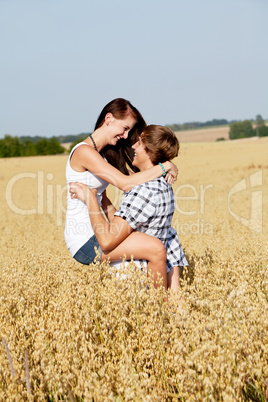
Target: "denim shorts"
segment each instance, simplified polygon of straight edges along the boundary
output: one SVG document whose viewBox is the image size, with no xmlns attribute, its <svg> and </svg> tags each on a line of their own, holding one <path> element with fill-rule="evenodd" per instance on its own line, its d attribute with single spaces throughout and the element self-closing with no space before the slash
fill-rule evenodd
<svg viewBox="0 0 268 402">
<path fill-rule="evenodd" d="M 94 247 L 96 246 L 101 256 L 102 252 L 102 251 L 95 235 L 93 235 L 77 252 L 73 257 L 74 259 L 82 264 L 87 265 L 91 264 L 94 260 L 96 256 L 96 253 Z"/>
</svg>

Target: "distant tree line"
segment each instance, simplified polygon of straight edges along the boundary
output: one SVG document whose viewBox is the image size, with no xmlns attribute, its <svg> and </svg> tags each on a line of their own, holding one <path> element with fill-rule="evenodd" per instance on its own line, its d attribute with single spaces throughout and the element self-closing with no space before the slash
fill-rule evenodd
<svg viewBox="0 0 268 402">
<path fill-rule="evenodd" d="M 191 130 L 207 127 L 218 126 L 227 125 L 231 123 L 232 122 L 229 122 L 225 119 L 212 119 L 214 120 L 207 121 L 203 123 L 199 122 L 188 122 L 190 123 L 177 124 L 167 125 L 167 127 L 174 131 Z"/>
<path fill-rule="evenodd" d="M 80 138 L 82 139 L 86 138 L 89 134 L 90 133 L 82 133 L 78 134 L 74 134 L 55 136 L 51 138 L 55 138 L 60 144 L 65 143 L 71 143 L 76 141 Z M 47 137 L 35 136 L 34 137 L 28 136 L 20 136 L 19 139 L 23 142 L 30 141 L 33 143 L 35 143 L 40 140 Z"/>
<path fill-rule="evenodd" d="M 265 124 L 265 122 L 261 115 L 257 115 L 256 119 L 240 121 L 235 120 L 231 121 L 227 121 L 226 119 L 214 119 L 203 123 L 199 122 L 192 122 L 188 123 L 167 125 L 167 126 L 174 131 L 191 130 L 208 127 L 216 126 L 229 125 L 230 128 L 229 133 L 229 138 L 232 139 L 246 138 L 256 136 L 261 137 L 268 136 L 268 128 Z M 217 140 L 224 140 L 224 138 L 221 138 Z"/>
<path fill-rule="evenodd" d="M 62 135 L 58 137 L 56 137 L 60 143 L 72 143 L 81 141 L 89 136 L 89 133 L 81 133 L 76 135 L 74 134 L 62 136 L 64 135 Z"/>
<path fill-rule="evenodd" d="M 13 137 L 10 135 L 5 135 L 4 139 L 0 139 L 0 157 L 11 157 L 24 156 L 47 155 L 63 154 L 65 150 L 60 144 L 56 137 L 48 138 L 43 138 L 41 137 L 34 142 L 29 139 L 30 138 L 24 137 L 24 140 L 18 137 Z"/>
<path fill-rule="evenodd" d="M 261 137 L 268 136 L 268 128 L 265 124 L 265 122 L 262 117 L 261 115 L 257 115 L 255 121 L 254 120 L 255 129 L 251 120 L 246 120 L 239 122 L 234 122 L 230 124 L 229 138 L 232 140 L 233 139 L 247 138 L 255 136 Z"/>
</svg>

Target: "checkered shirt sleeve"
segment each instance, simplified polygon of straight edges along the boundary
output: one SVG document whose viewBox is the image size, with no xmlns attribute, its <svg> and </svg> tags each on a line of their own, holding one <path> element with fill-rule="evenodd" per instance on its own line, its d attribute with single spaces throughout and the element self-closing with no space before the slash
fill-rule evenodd
<svg viewBox="0 0 268 402">
<path fill-rule="evenodd" d="M 147 187 L 141 185 L 135 187 L 128 192 L 124 193 L 120 204 L 119 210 L 115 212 L 115 215 L 125 219 L 128 223 L 134 230 L 138 228 L 140 229 L 140 226 L 143 225 L 147 226 L 146 224 L 150 219 L 155 214 L 157 206 L 154 199 L 154 193 Z"/>
</svg>

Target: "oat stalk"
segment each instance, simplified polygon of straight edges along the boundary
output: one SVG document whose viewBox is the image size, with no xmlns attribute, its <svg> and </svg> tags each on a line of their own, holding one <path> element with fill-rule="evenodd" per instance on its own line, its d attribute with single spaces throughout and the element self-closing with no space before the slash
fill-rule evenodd
<svg viewBox="0 0 268 402">
<path fill-rule="evenodd" d="M 30 394 L 31 394 L 31 390 L 30 377 L 29 371 L 28 358 L 27 350 L 25 350 L 25 367 L 26 377 L 26 381 L 27 393 Z"/>
<path fill-rule="evenodd" d="M 2 342 L 7 354 L 7 356 L 10 368 L 12 377 L 15 378 L 16 374 L 15 376 L 15 370 L 13 364 L 12 357 L 10 352 L 6 341 L 4 337 L 2 337 Z"/>
</svg>

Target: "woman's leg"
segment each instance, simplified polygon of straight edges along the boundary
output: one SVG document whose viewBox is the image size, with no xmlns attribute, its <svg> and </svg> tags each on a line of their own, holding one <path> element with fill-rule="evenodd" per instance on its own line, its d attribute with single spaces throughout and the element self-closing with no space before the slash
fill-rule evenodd
<svg viewBox="0 0 268 402">
<path fill-rule="evenodd" d="M 180 287 L 180 267 L 178 266 L 174 266 L 169 272 L 167 275 L 167 285 L 168 289 L 170 289 L 176 292 Z"/>
<path fill-rule="evenodd" d="M 163 280 L 162 284 L 167 290 L 167 282 L 166 259 L 166 250 L 162 242 L 158 239 L 154 237 L 141 232 L 132 232 L 128 237 L 113 250 L 107 253 L 103 252 L 101 258 L 102 262 L 105 259 L 110 258 L 111 261 L 115 261 L 123 258 L 125 254 L 127 259 L 131 259 L 132 255 L 136 259 L 143 259 L 148 260 L 147 272 L 153 280 L 156 288 L 160 286 L 157 273 L 161 275 L 159 279 Z"/>
</svg>

